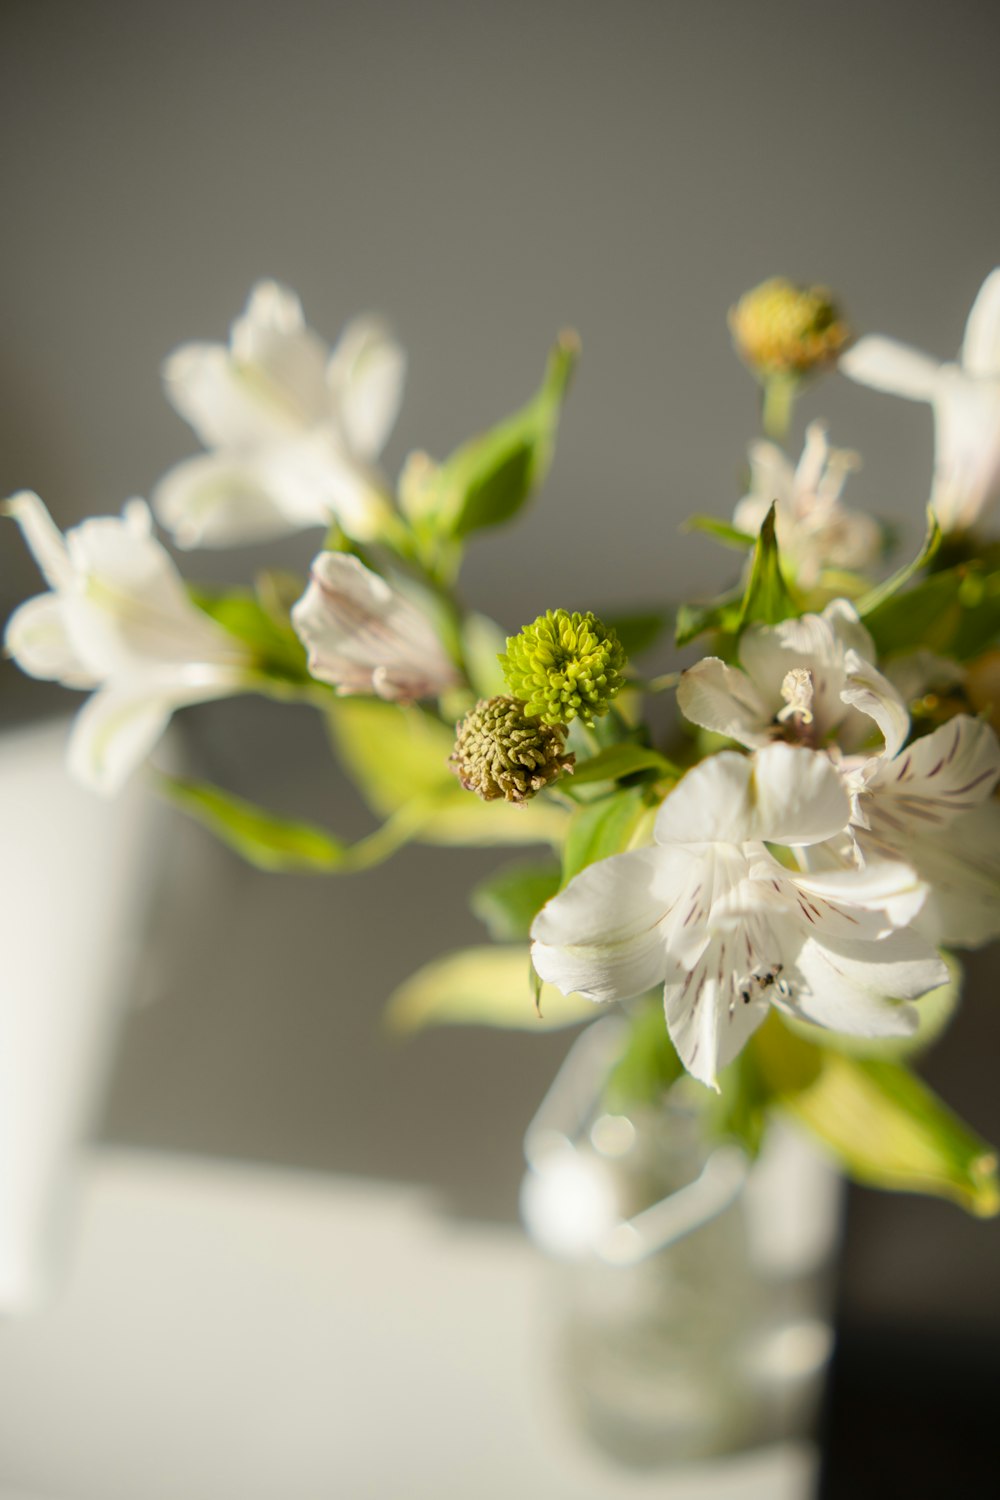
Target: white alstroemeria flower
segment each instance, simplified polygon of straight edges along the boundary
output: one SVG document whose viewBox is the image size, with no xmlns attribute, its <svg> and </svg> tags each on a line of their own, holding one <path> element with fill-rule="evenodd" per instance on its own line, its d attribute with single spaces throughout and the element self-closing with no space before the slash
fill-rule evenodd
<svg viewBox="0 0 1000 1500">
<path fill-rule="evenodd" d="M 895 755 L 870 758 L 846 778 L 855 802 L 850 833 L 862 862 L 904 859 L 928 885 L 928 899 L 918 919 L 919 930 L 933 942 L 975 947 L 1000 935 L 1000 806 L 994 794 L 1000 774 L 1000 749 L 995 732 L 986 722 L 960 714 Z"/>
<path fill-rule="evenodd" d="M 159 519 L 182 547 L 231 545 L 262 540 L 304 528 L 338 523 L 359 541 L 374 539 L 387 512 L 385 489 L 374 466 L 394 423 L 400 402 L 405 368 L 405 355 L 380 321 L 365 317 L 348 324 L 333 352 L 306 323 L 298 296 L 271 280 L 254 287 L 244 314 L 233 323 L 229 345 L 193 342 L 179 348 L 165 360 L 163 375 L 167 396 L 210 451 L 179 464 L 160 481 L 152 499 Z"/>
<path fill-rule="evenodd" d="M 740 667 L 731 666 L 715 657 L 704 658 L 683 673 L 676 693 L 679 707 L 690 721 L 751 748 L 763 747 L 777 738 L 791 739 L 817 748 L 828 744 L 835 735 L 840 746 L 860 746 L 871 733 L 874 720 L 891 755 L 902 745 L 910 728 L 907 710 L 894 687 L 871 664 L 876 648 L 851 603 L 840 599 L 832 601 L 820 615 L 809 614 L 771 626 L 751 625 L 742 635 L 739 646 Z"/>
<path fill-rule="evenodd" d="M 840 367 L 851 379 L 881 391 L 933 404 L 936 440 L 935 468 L 931 501 L 944 531 L 960 531 L 975 525 L 984 511 L 1000 497 L 1000 266 L 988 275 L 969 313 L 959 362 L 941 363 L 893 339 L 877 336 L 862 337 L 839 361 Z"/>
<path fill-rule="evenodd" d="M 655 820 L 655 845 L 608 858 L 585 869 L 542 909 L 532 926 L 532 960 L 539 975 L 566 993 L 579 992 L 596 1001 L 624 1000 L 663 984 L 669 1034 L 686 1069 L 709 1086 L 766 1017 L 770 1004 L 831 1029 L 867 1036 L 910 1035 L 918 1019 L 910 1001 L 945 981 L 948 971 L 933 950 L 905 927 L 919 910 L 926 892 L 911 868 L 899 863 L 871 863 L 864 869 L 816 875 L 793 872 L 778 862 L 765 845 L 806 846 L 839 834 L 851 811 L 841 779 L 828 756 L 778 743 L 750 757 L 728 751 L 710 758 L 688 773 L 664 802 Z"/>
<path fill-rule="evenodd" d="M 883 547 L 880 527 L 869 515 L 843 507 L 840 499 L 847 475 L 860 465 L 854 452 L 830 448 L 824 424 L 815 421 L 807 427 L 802 457 L 794 470 L 780 446 L 762 440 L 750 448 L 751 482 L 749 493 L 737 504 L 733 519 L 736 528 L 756 536 L 771 507 L 776 502 L 776 534 L 782 558 L 803 588 L 814 588 L 825 570 L 834 569 L 865 572 L 877 565 Z"/>
<path fill-rule="evenodd" d="M 5 511 L 17 521 L 51 591 L 28 600 L 12 614 L 5 632 L 5 648 L 26 674 L 77 688 L 96 690 L 76 718 L 70 738 L 68 765 L 81 782 L 106 795 L 115 792 L 152 749 L 176 708 L 246 690 L 251 681 L 250 661 L 240 646 L 191 602 L 174 562 L 153 535 L 150 512 L 142 500 L 130 501 L 121 517 L 101 517 L 85 521 L 62 537 L 38 495 L 22 491 L 6 503 Z"/>
<path fill-rule="evenodd" d="M 342 694 L 375 694 L 385 699 L 409 701 L 440 695 L 462 680 L 431 623 L 419 608 L 356 558 L 343 553 L 323 552 L 314 559 L 308 589 L 292 610 L 292 624 L 307 650 L 309 670 L 315 678 L 335 685 Z"/>
</svg>

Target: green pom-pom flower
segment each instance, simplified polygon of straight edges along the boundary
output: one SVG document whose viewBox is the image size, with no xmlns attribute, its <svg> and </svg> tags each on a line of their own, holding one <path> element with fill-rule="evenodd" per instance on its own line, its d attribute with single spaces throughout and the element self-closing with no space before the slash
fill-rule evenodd
<svg viewBox="0 0 1000 1500">
<path fill-rule="evenodd" d="M 551 725 L 568 724 L 576 717 L 590 727 L 595 717 L 605 713 L 624 682 L 625 653 L 614 631 L 603 624 L 593 613 L 549 611 L 507 641 L 507 651 L 499 656 L 509 691 L 524 702 L 526 713 Z"/>
<path fill-rule="evenodd" d="M 574 764 L 574 756 L 564 752 L 565 728 L 561 725 L 554 728 L 526 716 L 524 704 L 515 698 L 496 697 L 480 701 L 458 725 L 456 743 L 449 764 L 465 789 L 472 791 L 486 801 L 502 798 L 513 803 L 524 803 Z"/>
</svg>

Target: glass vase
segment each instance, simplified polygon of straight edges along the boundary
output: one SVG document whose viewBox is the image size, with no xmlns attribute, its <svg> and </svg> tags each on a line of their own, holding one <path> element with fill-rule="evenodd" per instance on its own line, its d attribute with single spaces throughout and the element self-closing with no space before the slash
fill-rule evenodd
<svg viewBox="0 0 1000 1500">
<path fill-rule="evenodd" d="M 682 1079 L 659 1105 L 611 1115 L 602 1106 L 605 1080 L 621 1051 L 628 1025 L 620 1017 L 591 1026 L 576 1042 L 527 1133 L 522 1215 L 534 1241 L 556 1262 L 548 1302 L 557 1378 L 571 1412 L 596 1444 L 619 1460 L 639 1467 L 690 1461 L 808 1434 L 813 1424 L 832 1345 L 831 1314 L 834 1263 L 842 1218 L 842 1181 L 808 1141 L 779 1122 L 772 1126 L 754 1162 L 738 1146 L 709 1140 L 699 1086 Z"/>
</svg>

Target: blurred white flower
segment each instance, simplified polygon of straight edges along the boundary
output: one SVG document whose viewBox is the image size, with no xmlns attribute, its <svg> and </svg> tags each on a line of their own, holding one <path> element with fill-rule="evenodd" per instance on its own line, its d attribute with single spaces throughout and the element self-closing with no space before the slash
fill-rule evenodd
<svg viewBox="0 0 1000 1500">
<path fill-rule="evenodd" d="M 944 531 L 960 531 L 975 525 L 984 511 L 1000 497 L 1000 266 L 988 275 L 974 302 L 967 321 L 960 361 L 941 363 L 893 339 L 877 336 L 862 337 L 840 360 L 840 368 L 854 380 L 878 390 L 932 403 L 935 418 L 936 454 L 931 501 Z"/>
<path fill-rule="evenodd" d="M 779 737 L 817 748 L 829 745 L 834 736 L 842 749 L 860 746 L 872 733 L 872 720 L 881 732 L 889 754 L 894 754 L 905 740 L 909 725 L 908 713 L 896 689 L 871 664 L 876 647 L 849 601 L 833 600 L 820 615 L 809 614 L 771 626 L 753 625 L 743 632 L 739 646 L 740 668 L 709 656 L 683 672 L 677 691 L 678 706 L 690 721 L 751 748 L 762 747 Z"/>
<path fill-rule="evenodd" d="M 770 1004 L 834 1030 L 869 1036 L 911 1034 L 918 1018 L 909 1001 L 946 981 L 948 970 L 926 942 L 904 928 L 921 908 L 926 889 L 906 864 L 873 861 L 864 868 L 816 875 L 790 871 L 767 850 L 767 842 L 801 848 L 837 836 L 848 822 L 850 804 L 840 776 L 828 756 L 778 743 L 750 757 L 730 751 L 711 757 L 689 772 L 664 802 L 655 821 L 654 844 L 591 864 L 541 910 L 532 927 L 532 959 L 539 975 L 566 993 L 579 992 L 598 1002 L 629 999 L 663 983 L 669 1033 L 686 1069 L 709 1086 L 766 1017 Z"/>
<path fill-rule="evenodd" d="M 802 588 L 815 588 L 823 572 L 831 569 L 868 572 L 878 563 L 882 549 L 881 527 L 868 515 L 841 505 L 841 495 L 847 475 L 860 465 L 856 453 L 829 447 L 824 424 L 814 421 L 807 429 L 802 457 L 794 470 L 782 449 L 772 442 L 756 442 L 750 449 L 751 479 L 750 491 L 737 505 L 733 519 L 736 528 L 756 536 L 771 506 L 776 501 L 776 533 L 782 561 Z"/>
<path fill-rule="evenodd" d="M 96 690 L 75 719 L 69 746 L 69 768 L 80 781 L 105 795 L 115 792 L 152 749 L 177 707 L 242 691 L 251 684 L 250 662 L 245 652 L 191 601 L 173 561 L 153 535 L 150 512 L 142 500 L 130 501 L 121 517 L 90 518 L 63 537 L 37 494 L 21 491 L 3 508 L 19 525 L 51 591 L 28 600 L 9 618 L 4 646 L 25 673 L 72 687 Z"/>
<path fill-rule="evenodd" d="M 933 942 L 976 947 L 1000 935 L 1000 806 L 994 794 L 1000 775 L 1000 746 L 990 725 L 967 715 L 958 715 L 896 754 L 870 758 L 847 777 L 855 802 L 850 833 L 861 862 L 904 859 L 928 885 L 928 899 L 918 919 L 919 930 Z"/>
<path fill-rule="evenodd" d="M 160 481 L 152 499 L 159 519 L 181 546 L 224 546 L 266 539 L 311 526 L 329 526 L 335 519 L 356 540 L 373 540 L 386 513 L 385 488 L 374 465 L 394 423 L 401 398 L 405 367 L 404 353 L 380 321 L 365 317 L 349 323 L 333 351 L 306 323 L 298 296 L 276 283 L 267 280 L 254 287 L 243 315 L 233 323 L 229 344 L 192 343 L 181 346 L 164 361 L 163 376 L 168 398 L 210 451 L 179 464 Z"/>
<path fill-rule="evenodd" d="M 414 604 L 352 555 L 324 551 L 314 559 L 308 589 L 292 610 L 292 624 L 307 650 L 309 670 L 315 678 L 335 685 L 342 694 L 375 694 L 385 699 L 410 701 L 440 695 L 461 681 L 430 620 Z"/>
</svg>

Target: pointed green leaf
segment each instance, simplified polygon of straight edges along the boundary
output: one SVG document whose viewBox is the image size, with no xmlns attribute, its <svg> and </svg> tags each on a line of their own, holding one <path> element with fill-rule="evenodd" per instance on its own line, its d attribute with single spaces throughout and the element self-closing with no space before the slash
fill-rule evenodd
<svg viewBox="0 0 1000 1500">
<path fill-rule="evenodd" d="M 641 786 L 620 790 L 607 797 L 580 808 L 574 815 L 570 823 L 563 854 L 563 884 L 568 883 L 570 879 L 591 863 L 623 851 L 627 846 L 644 812 L 644 790 Z"/>
<path fill-rule="evenodd" d="M 433 513 L 437 528 L 458 538 L 511 519 L 544 479 L 551 461 L 561 408 L 579 352 L 577 335 L 563 332 L 552 349 L 540 390 L 525 407 L 487 432 L 466 443 L 445 460 L 434 477 Z"/>
<path fill-rule="evenodd" d="M 618 780 L 630 775 L 645 771 L 653 771 L 660 777 L 678 779 L 682 773 L 675 765 L 653 749 L 626 741 L 611 745 L 592 757 L 576 763 L 573 776 L 573 786 L 605 780 Z"/>
<path fill-rule="evenodd" d="M 755 545 L 756 538 L 751 534 L 740 530 L 731 524 L 714 517 L 705 515 L 696 515 L 688 519 L 681 528 L 685 531 L 697 531 L 710 535 L 727 546 L 744 552 Z"/>
<path fill-rule="evenodd" d="M 782 574 L 776 532 L 776 503 L 772 505 L 762 524 L 753 552 L 749 577 L 744 594 L 740 616 L 740 629 L 752 623 L 776 624 L 798 613 L 796 605 Z"/>
<path fill-rule="evenodd" d="M 848 1173 L 859 1182 L 890 1190 L 928 1193 L 949 1199 L 979 1217 L 995 1216 L 1000 1209 L 996 1154 L 903 1065 L 882 1060 L 853 1058 L 834 1052 L 824 1052 L 817 1080 L 810 1086 L 783 1099 L 784 1106 L 834 1153 Z"/>
<path fill-rule="evenodd" d="M 548 984 L 542 985 L 537 1010 L 526 950 L 521 944 L 514 946 L 483 946 L 460 950 L 427 964 L 397 989 L 389 1002 L 386 1021 L 392 1030 L 410 1032 L 429 1025 L 452 1024 L 478 1025 L 538 1032 L 560 1028 L 593 1018 L 597 1010 L 594 1003 L 578 995 L 565 996 Z"/>
<path fill-rule="evenodd" d="M 158 782 L 165 795 L 251 864 L 267 872 L 298 871 L 309 873 L 329 873 L 342 867 L 346 846 L 325 831 L 303 822 L 281 819 L 216 787 L 160 775 Z"/>
<path fill-rule="evenodd" d="M 545 903 L 558 892 L 560 885 L 560 869 L 558 864 L 548 862 L 543 864 L 521 864 L 505 866 L 489 876 L 473 890 L 470 900 L 472 912 L 484 923 L 493 939 L 498 942 L 514 942 L 527 940 L 534 917 Z"/>
</svg>

